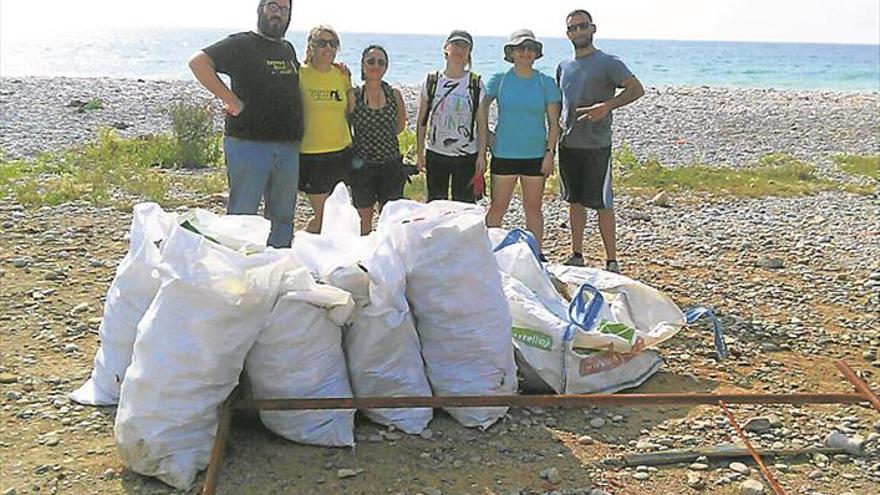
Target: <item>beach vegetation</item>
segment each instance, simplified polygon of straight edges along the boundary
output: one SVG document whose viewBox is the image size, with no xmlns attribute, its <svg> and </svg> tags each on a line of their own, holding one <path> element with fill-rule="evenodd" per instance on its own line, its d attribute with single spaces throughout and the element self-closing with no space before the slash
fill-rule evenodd
<svg viewBox="0 0 880 495">
<path fill-rule="evenodd" d="M 179 180 L 181 188 L 203 196 L 209 196 L 226 192 L 228 189 L 228 183 L 226 171 L 219 169 L 212 169 L 205 171 L 199 172 L 193 175 L 189 175 L 184 177 Z"/>
<path fill-rule="evenodd" d="M 3 150 L 0 150 L 0 199 L 6 196 L 9 190 L 10 185 L 16 180 L 21 177 L 26 170 L 27 166 L 27 162 L 23 160 L 10 159 Z"/>
<path fill-rule="evenodd" d="M 174 143 L 176 148 L 173 166 L 187 168 L 198 168 L 222 165 L 222 134 L 214 130 L 214 113 L 210 104 L 185 101 L 179 101 L 172 106 L 169 112 Z"/>
<path fill-rule="evenodd" d="M 103 100 L 99 98 L 93 97 L 84 102 L 79 108 L 83 112 L 87 111 L 91 111 L 98 110 L 104 108 Z"/>
<path fill-rule="evenodd" d="M 99 205 L 113 204 L 123 196 L 131 196 L 150 201 L 163 201 L 168 189 L 168 181 L 158 165 L 173 158 L 168 155 L 174 147 L 168 145 L 169 139 L 152 136 L 127 139 L 121 138 L 111 129 L 100 129 L 97 139 L 93 142 L 62 152 L 42 154 L 22 166 L 20 177 L 11 184 L 11 190 L 18 202 L 26 206 L 56 205 L 75 200 L 82 200 Z"/>
<path fill-rule="evenodd" d="M 849 174 L 871 178 L 876 181 L 880 181 L 880 155 L 838 155 L 833 158 L 840 169 Z"/>
<path fill-rule="evenodd" d="M 737 167 L 695 164 L 684 166 L 665 166 L 655 158 L 638 160 L 627 146 L 623 146 L 612 155 L 617 171 L 617 184 L 634 193 L 642 192 L 652 194 L 661 191 L 690 191 L 707 193 L 712 195 L 756 198 L 771 196 L 785 197 L 812 194 L 829 190 L 842 190 L 858 193 L 866 193 L 865 188 L 839 183 L 819 174 L 817 168 L 811 164 L 783 153 L 767 154 L 751 166 Z"/>
</svg>

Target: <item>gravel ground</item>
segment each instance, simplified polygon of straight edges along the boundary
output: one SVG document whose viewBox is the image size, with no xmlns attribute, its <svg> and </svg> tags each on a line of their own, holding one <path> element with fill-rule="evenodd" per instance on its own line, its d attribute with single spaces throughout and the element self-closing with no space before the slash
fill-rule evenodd
<svg viewBox="0 0 880 495">
<path fill-rule="evenodd" d="M 672 194 L 669 207 L 659 207 L 646 198 L 622 194 L 616 197 L 622 266 L 625 273 L 667 292 L 680 306 L 711 304 L 722 319 L 732 356 L 724 361 L 715 357 L 707 325 L 690 326 L 659 349 L 666 363 L 638 392 L 849 392 L 832 363 L 844 357 L 876 391 L 880 382 L 880 197 L 831 192 L 806 197 L 744 199 Z M 357 449 L 324 449 L 291 444 L 267 432 L 251 414 L 236 417 L 220 484 L 221 494 L 569 494 L 723 494 L 771 493 L 754 463 L 747 459 L 696 462 L 657 467 L 621 467 L 620 455 L 726 444 L 735 435 L 717 406 L 655 408 L 513 409 L 503 421 L 485 432 L 464 429 L 439 412 L 428 436 L 407 437 L 359 419 Z M 130 213 L 78 203 L 29 210 L 7 199 L 0 205 L 0 494 L 174 494 L 165 485 L 125 470 L 115 450 L 112 431 L 115 408 L 89 408 L 70 403 L 65 396 L 90 375 L 104 295 L 125 249 Z M 617 114 L 617 135 L 640 156 L 655 155 L 668 163 L 746 164 L 770 150 L 811 158 L 830 171 L 829 153 L 878 153 L 878 94 L 842 94 L 696 88 L 651 89 L 643 101 Z M 203 97 L 191 83 L 32 78 L 0 80 L 0 147 L 20 156 L 89 139 L 100 123 L 126 123 L 125 133 L 135 135 L 168 129 L 162 108 L 183 93 Z M 819 447 L 835 431 L 862 442 L 851 455 L 806 455 L 768 459 L 770 468 L 790 495 L 875 495 L 880 489 L 880 416 L 863 406 L 818 405 L 814 406 L 738 406 L 731 409 L 754 443 L 763 448 Z M 545 202 L 547 256 L 559 262 L 567 255 L 566 207 L 558 198 Z M 588 223 L 586 260 L 596 267 L 603 263 L 600 243 L 592 217 Z M 104 109 L 78 114 L 66 104 L 96 96 L 106 101 Z M 223 211 L 222 197 L 192 197 L 192 205 Z M 505 221 L 508 226 L 522 225 L 521 205 L 515 201 Z M 302 202 L 295 223 L 301 228 L 310 212 Z"/>
<path fill-rule="evenodd" d="M 785 91 L 750 89 L 669 87 L 648 89 L 640 101 L 615 113 L 615 144 L 627 143 L 639 158 L 655 157 L 667 165 L 700 163 L 739 166 L 753 163 L 767 153 L 782 152 L 813 162 L 827 170 L 831 167 L 830 156 L 839 153 L 877 153 L 880 148 L 880 93 L 860 93 Z M 109 79 L 43 78 L 4 79 L 0 80 L 0 147 L 13 156 L 30 156 L 41 150 L 53 149 L 90 139 L 101 125 L 122 126 L 124 136 L 162 132 L 170 129 L 166 110 L 179 99 L 209 99 L 210 95 L 195 82 Z M 407 107 L 410 125 L 414 124 L 419 90 L 412 86 L 401 87 Z M 80 113 L 70 102 L 84 102 L 99 97 L 104 104 L 104 108 Z"/>
</svg>

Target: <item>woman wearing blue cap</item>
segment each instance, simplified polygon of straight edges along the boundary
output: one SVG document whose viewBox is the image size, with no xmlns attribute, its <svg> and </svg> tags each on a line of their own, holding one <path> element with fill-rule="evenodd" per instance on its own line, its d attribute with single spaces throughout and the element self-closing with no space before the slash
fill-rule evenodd
<svg viewBox="0 0 880 495">
<path fill-rule="evenodd" d="M 479 120 L 485 125 L 488 121 L 488 108 L 492 101 L 497 101 L 498 117 L 490 166 L 491 182 L 491 200 L 486 222 L 489 227 L 500 227 L 518 181 L 522 188 L 526 227 L 541 245 L 543 234 L 543 195 L 546 178 L 553 172 L 556 144 L 561 132 L 559 124 L 561 101 L 561 92 L 554 79 L 533 68 L 533 63 L 543 55 L 543 46 L 529 29 L 514 31 L 504 49 L 504 59 L 514 64 L 510 70 L 492 75 L 487 85 L 485 95 L 480 105 Z"/>
</svg>

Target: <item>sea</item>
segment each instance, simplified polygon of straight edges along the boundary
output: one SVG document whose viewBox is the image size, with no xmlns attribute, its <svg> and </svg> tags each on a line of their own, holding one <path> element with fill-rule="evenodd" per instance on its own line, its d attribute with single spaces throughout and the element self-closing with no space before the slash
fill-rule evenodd
<svg viewBox="0 0 880 495">
<path fill-rule="evenodd" d="M 596 39 L 599 49 L 619 56 L 646 86 L 703 86 L 749 88 L 880 92 L 880 45 L 703 41 Z M 87 32 L 70 32 L 49 36 L 3 36 L 0 45 L 0 77 L 43 76 L 103 77 L 142 79 L 193 79 L 185 63 L 191 54 L 231 33 L 235 29 L 157 28 L 98 29 Z M 381 44 L 389 53 L 390 65 L 386 80 L 393 83 L 420 83 L 427 73 L 442 68 L 443 35 L 340 33 L 342 44 L 338 59 L 348 65 L 355 75 L 362 49 L 372 43 Z M 476 36 L 473 57 L 475 71 L 488 75 L 509 68 L 501 55 L 505 37 Z M 551 75 L 559 61 L 573 56 L 571 44 L 564 38 L 543 38 L 544 56 L 536 62 L 537 68 Z M 294 45 L 301 59 L 304 55 L 306 32 L 289 32 L 287 37 Z"/>
</svg>

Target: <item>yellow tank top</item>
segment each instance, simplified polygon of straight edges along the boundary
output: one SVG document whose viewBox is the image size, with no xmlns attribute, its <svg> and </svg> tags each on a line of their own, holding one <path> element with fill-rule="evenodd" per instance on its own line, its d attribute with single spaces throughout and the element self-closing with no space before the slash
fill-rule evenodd
<svg viewBox="0 0 880 495">
<path fill-rule="evenodd" d="M 302 65 L 299 75 L 299 85 L 302 96 L 304 113 L 304 133 L 299 152 L 310 154 L 339 151 L 350 146 L 352 141 L 349 125 L 345 115 L 348 101 L 347 93 L 351 86 L 350 79 L 339 69 L 333 66 L 328 72 L 321 72 L 308 65 Z"/>
</svg>

